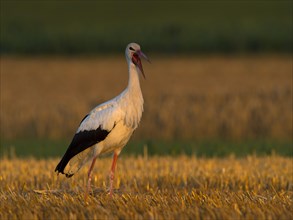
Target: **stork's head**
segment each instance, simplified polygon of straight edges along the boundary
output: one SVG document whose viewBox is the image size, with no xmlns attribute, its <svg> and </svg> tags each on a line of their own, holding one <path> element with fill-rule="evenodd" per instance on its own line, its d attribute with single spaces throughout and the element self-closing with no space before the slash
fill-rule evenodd
<svg viewBox="0 0 293 220">
<path fill-rule="evenodd" d="M 125 53 L 126 57 L 128 62 L 132 62 L 135 66 L 139 68 L 140 71 L 144 77 L 145 79 L 145 77 L 141 61 L 141 57 L 145 59 L 149 62 L 151 62 L 150 61 L 146 55 L 141 51 L 140 46 L 136 43 L 131 43 L 127 45 Z"/>
</svg>

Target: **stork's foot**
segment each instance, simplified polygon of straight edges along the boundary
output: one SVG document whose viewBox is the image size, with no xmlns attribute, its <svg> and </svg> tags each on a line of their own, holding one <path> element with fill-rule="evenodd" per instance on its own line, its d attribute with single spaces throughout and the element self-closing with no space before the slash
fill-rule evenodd
<svg viewBox="0 0 293 220">
<path fill-rule="evenodd" d="M 109 190 L 108 195 L 112 197 L 113 195 L 113 185 L 114 177 L 114 173 L 115 172 L 111 171 L 109 176 L 110 182 L 110 186 Z"/>
<path fill-rule="evenodd" d="M 112 198 L 115 194 L 117 191 L 116 189 L 111 189 L 113 190 L 109 189 L 107 191 L 107 195 Z"/>
<path fill-rule="evenodd" d="M 85 190 L 85 193 L 84 198 L 86 202 L 87 200 L 89 195 L 92 190 L 91 191 L 91 187 L 90 182 L 88 182 Z"/>
<path fill-rule="evenodd" d="M 110 181 L 110 187 L 108 195 L 109 194 L 112 198 L 113 194 L 113 185 L 115 173 L 116 164 L 118 157 L 118 153 L 114 152 L 112 164 L 109 177 Z"/>
<path fill-rule="evenodd" d="M 90 168 L 88 172 L 88 177 L 87 184 L 85 192 L 85 196 L 84 197 L 85 201 L 87 201 L 88 196 L 91 189 L 91 184 L 92 174 L 92 170 L 94 166 L 96 159 L 96 157 L 94 157 L 91 164 Z"/>
</svg>

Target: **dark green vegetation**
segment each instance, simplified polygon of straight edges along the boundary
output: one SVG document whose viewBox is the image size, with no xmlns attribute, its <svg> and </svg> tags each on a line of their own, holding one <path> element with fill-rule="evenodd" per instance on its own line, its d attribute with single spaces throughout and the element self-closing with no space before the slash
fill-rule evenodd
<svg viewBox="0 0 293 220">
<path fill-rule="evenodd" d="M 292 1 L 228 1 L 224 2 L 210 1 L 176 1 L 168 2 L 130 1 L 116 2 L 72 1 L 7 1 L 1 0 L 1 54 L 81 54 L 110 53 L 124 50 L 125 45 L 131 41 L 136 41 L 142 44 L 146 50 L 162 53 L 207 53 L 211 52 L 228 53 L 242 53 L 277 52 L 288 53 L 292 52 Z"/>
<path fill-rule="evenodd" d="M 151 155 L 149 156 L 158 155 L 170 155 L 174 156 L 179 155 L 194 155 L 202 157 L 224 157 L 234 155 L 237 157 L 242 157 L 253 154 L 260 156 L 271 155 L 275 154 L 289 157 L 293 157 L 293 147 L 291 141 L 277 140 L 266 140 L 234 141 L 212 140 L 195 140 L 191 141 L 186 140 L 174 141 L 144 140 L 146 141 L 131 141 L 124 149 L 121 155 Z M 65 152 L 70 142 L 70 140 L 20 139 L 12 140 L 1 141 L 0 154 L 13 158 L 14 156 L 21 157 L 29 157 L 33 156 L 37 158 L 42 158 L 61 157 Z"/>
</svg>

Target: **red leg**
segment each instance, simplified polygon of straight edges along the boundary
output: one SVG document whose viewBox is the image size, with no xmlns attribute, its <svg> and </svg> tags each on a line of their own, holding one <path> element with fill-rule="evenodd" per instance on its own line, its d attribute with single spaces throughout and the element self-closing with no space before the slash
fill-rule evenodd
<svg viewBox="0 0 293 220">
<path fill-rule="evenodd" d="M 113 183 L 115 171 L 117 161 L 118 157 L 118 154 L 115 152 L 114 152 L 112 164 L 110 174 L 110 189 L 109 193 L 111 197 L 113 194 Z"/>
<path fill-rule="evenodd" d="M 93 169 L 96 159 L 96 158 L 95 156 L 91 164 L 90 168 L 88 172 L 88 178 L 86 190 L 85 195 L 85 200 L 87 200 L 87 197 L 89 193 L 91 186 L 92 168 Z"/>
</svg>

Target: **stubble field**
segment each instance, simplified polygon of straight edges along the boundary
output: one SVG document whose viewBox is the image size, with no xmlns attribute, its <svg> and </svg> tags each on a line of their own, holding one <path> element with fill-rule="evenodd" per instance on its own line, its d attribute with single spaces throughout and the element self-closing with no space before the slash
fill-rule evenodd
<svg viewBox="0 0 293 220">
<path fill-rule="evenodd" d="M 107 194 L 108 180 L 108 173 L 111 161 L 107 158 L 97 160 L 94 170 L 91 194 L 86 202 L 83 197 L 87 168 L 82 170 L 70 179 L 56 175 L 53 171 L 58 161 L 54 159 L 49 160 L 17 159 L 9 160 L 2 157 L 0 165 L 1 170 L 0 179 L 0 196 L 1 202 L 0 219 L 293 219 L 293 191 L 292 160 L 276 156 L 258 158 L 253 156 L 237 159 L 231 157 L 223 159 L 210 159 L 181 156 L 179 157 L 123 157 L 119 159 L 114 185 L 116 194 L 112 198 Z"/>
</svg>

